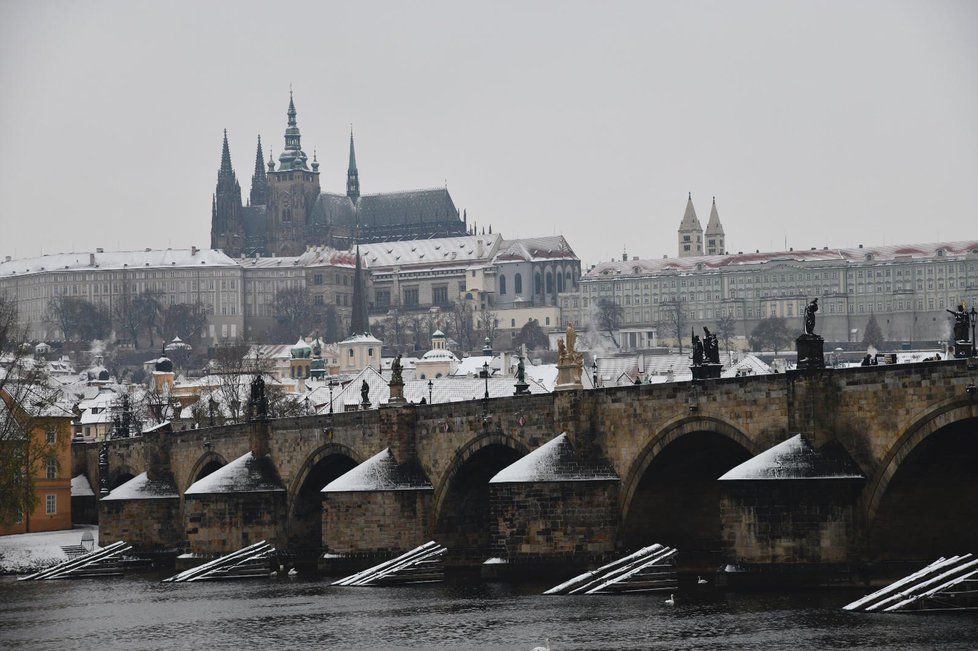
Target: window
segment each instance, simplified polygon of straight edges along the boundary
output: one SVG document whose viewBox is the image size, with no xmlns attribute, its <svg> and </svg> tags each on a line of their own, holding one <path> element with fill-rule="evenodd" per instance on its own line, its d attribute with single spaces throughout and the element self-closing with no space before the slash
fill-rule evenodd
<svg viewBox="0 0 978 651">
<path fill-rule="evenodd" d="M 46 502 L 46 514 L 52 515 L 57 513 L 57 496 L 53 494 L 47 494 L 45 502 Z"/>
<path fill-rule="evenodd" d="M 499 280 L 499 291 L 500 295 L 506 295 L 507 291 L 506 281 L 506 277 L 504 275 L 500 275 Z"/>
<path fill-rule="evenodd" d="M 315 274 L 313 280 L 313 284 L 318 285 L 322 285 L 323 283 L 323 274 L 319 273 L 321 274 Z"/>
<path fill-rule="evenodd" d="M 47 444 L 51 445 L 56 443 L 57 439 L 57 433 L 55 429 L 51 428 L 46 430 L 46 440 Z"/>
<path fill-rule="evenodd" d="M 57 479 L 57 461 L 54 459 L 49 459 L 46 464 L 46 479 Z"/>
<path fill-rule="evenodd" d="M 516 273 L 514 277 L 514 291 L 517 295 L 521 294 L 523 290 L 522 287 L 522 277 L 520 273 Z"/>
<path fill-rule="evenodd" d="M 388 309 L 390 305 L 391 299 L 390 291 L 383 290 L 375 292 L 375 304 L 378 309 Z"/>
<path fill-rule="evenodd" d="M 441 306 L 446 306 L 448 303 L 448 290 L 447 286 L 439 286 L 437 287 L 433 287 L 432 295 L 434 304 Z"/>
<path fill-rule="evenodd" d="M 404 302 L 405 306 L 410 307 L 417 307 L 419 303 L 419 290 L 416 288 L 412 288 L 410 289 L 404 289 Z"/>
<path fill-rule="evenodd" d="M 351 359 L 354 355 L 354 351 L 351 347 L 349 350 L 348 348 L 348 357 L 351 357 Z"/>
</svg>

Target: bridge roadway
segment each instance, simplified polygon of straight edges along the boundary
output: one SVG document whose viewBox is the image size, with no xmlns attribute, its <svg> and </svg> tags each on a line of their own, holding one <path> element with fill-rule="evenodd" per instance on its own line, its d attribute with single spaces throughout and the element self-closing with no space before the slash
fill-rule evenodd
<svg viewBox="0 0 978 651">
<path fill-rule="evenodd" d="M 144 436 L 108 442 L 109 487 L 116 488 L 146 471 L 156 486 L 170 486 L 151 499 L 137 492 L 100 503 L 101 541 L 121 539 L 145 550 L 188 549 L 203 556 L 227 552 L 265 537 L 296 552 L 366 561 L 393 555 L 433 538 L 452 550 L 451 561 L 464 564 L 502 556 L 511 566 L 590 562 L 656 541 L 678 547 L 688 567 L 714 568 L 725 562 L 751 568 L 844 568 L 978 550 L 978 470 L 978 364 L 975 359 L 924 363 L 797 372 L 753 377 L 621 387 L 432 405 L 408 405 Z M 811 468 L 768 469 L 767 475 L 718 482 L 721 474 L 801 433 L 801 457 L 809 459 Z M 76 445 L 75 469 L 99 487 L 99 444 Z M 198 491 L 187 489 L 216 472 Z M 541 450 L 563 432 L 567 436 Z"/>
</svg>

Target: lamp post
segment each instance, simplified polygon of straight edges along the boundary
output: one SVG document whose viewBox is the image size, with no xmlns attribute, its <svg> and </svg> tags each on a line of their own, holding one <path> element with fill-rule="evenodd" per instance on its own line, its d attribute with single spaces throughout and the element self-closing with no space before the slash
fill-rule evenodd
<svg viewBox="0 0 978 651">
<path fill-rule="evenodd" d="M 333 392 L 335 384 L 335 381 L 331 378 L 328 383 L 330 400 L 329 407 L 329 413 L 333 415 Z"/>
<path fill-rule="evenodd" d="M 304 398 L 303 403 L 303 414 L 308 416 L 311 412 L 310 405 L 310 401 L 308 395 Z"/>
<path fill-rule="evenodd" d="M 484 399 L 489 400 L 489 390 L 488 386 L 489 372 L 489 365 L 487 360 L 483 365 L 483 371 L 482 371 L 485 382 L 485 390 Z"/>
<path fill-rule="evenodd" d="M 592 362 L 591 368 L 592 372 L 592 379 L 593 387 L 596 388 L 598 387 L 598 366 L 596 362 L 596 357 Z"/>
<path fill-rule="evenodd" d="M 433 403 L 433 382 L 430 378 L 427 384 L 429 393 L 428 401 L 429 405 Z"/>
<path fill-rule="evenodd" d="M 218 404 L 214 397 L 211 395 L 208 401 L 209 417 L 209 425 L 214 428 L 215 425 L 215 415 Z"/>
</svg>

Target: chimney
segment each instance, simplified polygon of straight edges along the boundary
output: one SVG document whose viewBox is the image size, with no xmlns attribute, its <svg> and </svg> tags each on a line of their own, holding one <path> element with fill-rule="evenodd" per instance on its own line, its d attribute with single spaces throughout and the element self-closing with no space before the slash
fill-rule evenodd
<svg viewBox="0 0 978 651">
<path fill-rule="evenodd" d="M 9 255 L 8 255 L 6 256 L 5 257 L 5 262 L 10 262 L 12 259 L 13 258 Z"/>
<path fill-rule="evenodd" d="M 89 256 L 89 266 L 94 268 L 95 264 L 95 253 L 90 253 Z"/>
<path fill-rule="evenodd" d="M 859 244 L 858 247 L 860 249 L 864 248 L 863 247 L 863 244 Z"/>
<path fill-rule="evenodd" d="M 104 253 L 104 249 L 101 247 L 99 247 L 96 249 L 96 253 Z"/>
<path fill-rule="evenodd" d="M 192 246 L 191 248 L 191 252 L 192 256 L 194 256 L 198 253 L 198 249 L 196 246 Z"/>
</svg>

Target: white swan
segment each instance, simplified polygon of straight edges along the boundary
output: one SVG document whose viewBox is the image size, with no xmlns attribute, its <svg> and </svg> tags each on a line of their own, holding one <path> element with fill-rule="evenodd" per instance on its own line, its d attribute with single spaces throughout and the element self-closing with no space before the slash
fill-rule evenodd
<svg viewBox="0 0 978 651">
<path fill-rule="evenodd" d="M 288 573 L 288 576 L 294 576 L 298 575 L 297 569 L 293 567 L 293 568 L 290 569 Z"/>
<path fill-rule="evenodd" d="M 550 648 L 549 638 L 546 638 L 546 645 L 544 646 L 538 646 L 534 647 L 531 651 L 552 651 L 551 646 Z"/>
<path fill-rule="evenodd" d="M 669 599 L 665 600 L 665 604 L 671 606 L 675 605 L 675 603 L 674 594 L 670 594 L 670 595 Z"/>
<path fill-rule="evenodd" d="M 698 577 L 697 584 L 701 585 L 709 583 L 708 582 L 708 581 L 699 576 Z"/>
</svg>

